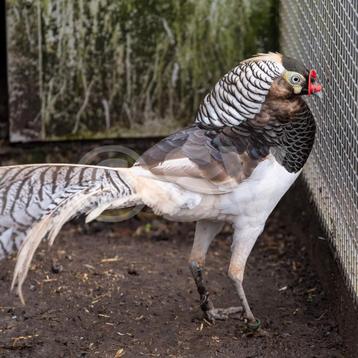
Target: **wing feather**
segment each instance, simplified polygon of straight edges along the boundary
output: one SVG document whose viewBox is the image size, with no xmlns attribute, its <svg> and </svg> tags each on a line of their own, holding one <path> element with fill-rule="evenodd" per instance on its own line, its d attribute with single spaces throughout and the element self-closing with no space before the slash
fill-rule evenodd
<svg viewBox="0 0 358 358">
<path fill-rule="evenodd" d="M 239 183 L 249 177 L 261 159 L 269 153 L 264 151 L 258 156 L 253 156 L 248 153 L 250 143 L 246 136 L 237 136 L 231 137 L 223 131 L 212 131 L 193 126 L 176 133 L 166 138 L 151 148 L 141 157 L 136 166 L 146 169 L 152 173 L 157 179 L 174 183 L 188 190 L 200 193 L 213 194 L 227 193 L 235 189 Z"/>
</svg>

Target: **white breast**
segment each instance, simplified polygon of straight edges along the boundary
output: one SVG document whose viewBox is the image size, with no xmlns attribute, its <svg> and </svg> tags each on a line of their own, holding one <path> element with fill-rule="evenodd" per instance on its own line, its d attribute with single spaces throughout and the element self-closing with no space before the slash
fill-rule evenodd
<svg viewBox="0 0 358 358">
<path fill-rule="evenodd" d="M 296 179 L 300 173 L 289 173 L 283 166 L 278 163 L 271 154 L 269 157 L 258 165 L 248 179 L 238 185 L 237 189 L 233 193 L 222 195 L 219 206 L 220 214 L 223 216 L 244 217 L 248 220 L 260 221 L 264 223 L 271 212 L 279 201 Z"/>
</svg>

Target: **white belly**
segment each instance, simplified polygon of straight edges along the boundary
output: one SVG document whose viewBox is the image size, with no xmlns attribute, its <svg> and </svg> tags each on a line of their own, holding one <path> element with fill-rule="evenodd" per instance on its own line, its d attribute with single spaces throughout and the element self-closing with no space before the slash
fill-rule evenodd
<svg viewBox="0 0 358 358">
<path fill-rule="evenodd" d="M 202 199 L 199 205 L 191 210 L 184 210 L 178 213 L 174 216 L 167 216 L 168 219 L 182 221 L 194 221 L 204 219 L 222 220 L 232 222 L 236 221 L 238 218 L 247 221 L 259 222 L 264 224 L 267 218 L 282 197 L 299 175 L 301 173 L 290 173 L 270 155 L 267 159 L 260 163 L 254 170 L 249 178 L 242 182 L 230 193 L 218 195 L 203 195 Z"/>
</svg>

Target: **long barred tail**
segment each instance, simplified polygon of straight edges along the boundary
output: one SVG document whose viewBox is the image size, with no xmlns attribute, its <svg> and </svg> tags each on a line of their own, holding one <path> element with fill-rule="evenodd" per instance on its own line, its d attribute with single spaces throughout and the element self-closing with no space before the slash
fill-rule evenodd
<svg viewBox="0 0 358 358">
<path fill-rule="evenodd" d="M 126 169 L 113 169 L 104 167 L 58 164 L 31 165 L 0 167 L 0 258 L 5 256 L 19 248 L 18 256 L 12 284 L 12 288 L 17 285 L 18 294 L 23 304 L 24 301 L 21 288 L 27 274 L 33 255 L 41 241 L 47 236 L 50 246 L 63 225 L 72 218 L 80 214 L 87 214 L 87 221 L 93 220 L 106 209 L 130 206 L 139 203 L 131 176 Z"/>
</svg>

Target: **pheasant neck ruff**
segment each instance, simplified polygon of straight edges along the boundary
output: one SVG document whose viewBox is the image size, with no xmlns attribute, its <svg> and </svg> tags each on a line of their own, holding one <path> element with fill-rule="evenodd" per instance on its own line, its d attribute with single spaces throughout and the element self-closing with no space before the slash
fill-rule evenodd
<svg viewBox="0 0 358 358">
<path fill-rule="evenodd" d="M 196 123 L 208 129 L 221 128 L 226 126 L 233 127 L 238 126 L 246 120 L 252 119 L 259 113 L 274 80 L 280 76 L 284 70 L 283 66 L 275 62 L 266 60 L 260 61 L 248 61 L 240 64 L 229 72 L 219 81 L 205 98 L 200 106 L 196 119 Z"/>
</svg>

